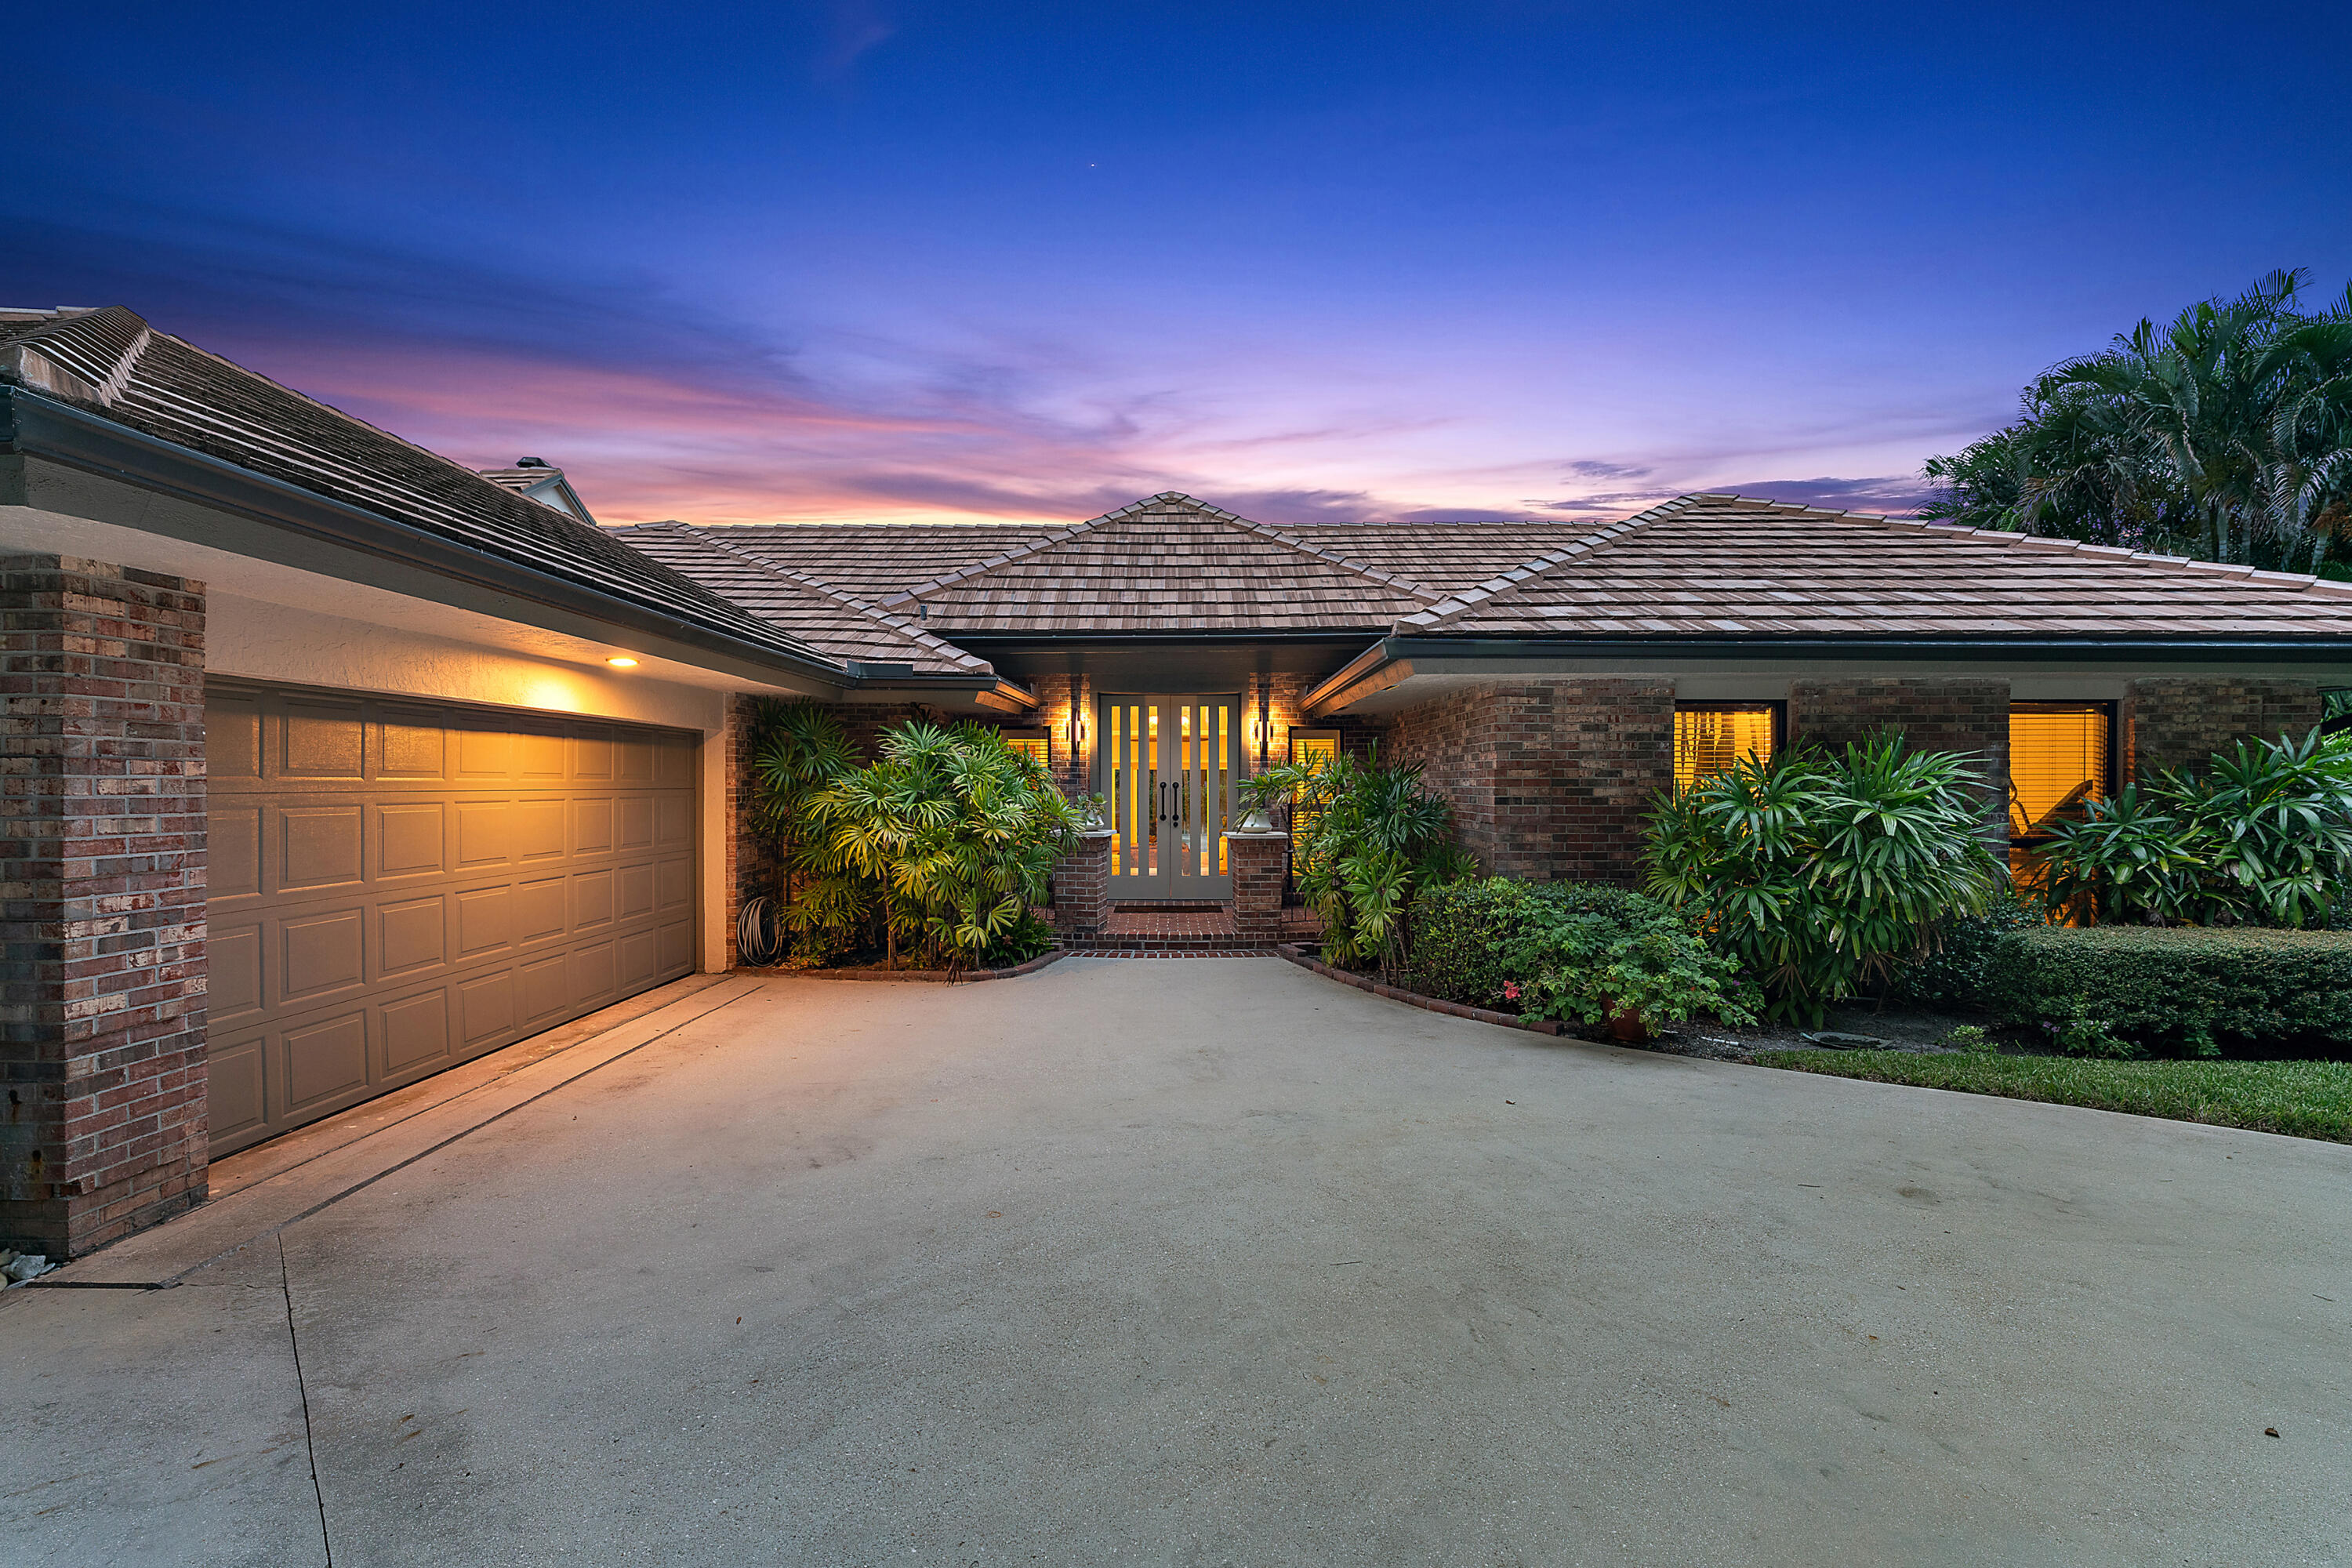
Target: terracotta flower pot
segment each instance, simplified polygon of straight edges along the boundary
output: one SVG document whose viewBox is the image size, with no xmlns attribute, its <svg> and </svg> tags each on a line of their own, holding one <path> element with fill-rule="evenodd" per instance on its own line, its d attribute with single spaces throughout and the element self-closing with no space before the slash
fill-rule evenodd
<svg viewBox="0 0 2352 1568">
<path fill-rule="evenodd" d="M 1652 1040 L 1652 1033 L 1644 1016 L 1636 1010 L 1620 1009 L 1610 1012 L 1606 1021 L 1612 1039 L 1630 1044 L 1646 1044 Z"/>
</svg>

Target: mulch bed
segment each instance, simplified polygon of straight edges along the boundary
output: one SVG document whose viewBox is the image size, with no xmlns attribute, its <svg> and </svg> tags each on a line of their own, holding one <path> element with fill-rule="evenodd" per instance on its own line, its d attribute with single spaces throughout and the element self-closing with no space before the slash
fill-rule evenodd
<svg viewBox="0 0 2352 1568">
<path fill-rule="evenodd" d="M 1006 979 L 1034 973 L 1066 956 L 1057 949 L 1010 968 L 985 970 L 920 970 L 878 966 L 846 968 L 818 968 L 800 969 L 773 967 L 749 972 L 775 975 L 851 981 L 896 981 L 962 984 Z"/>
</svg>

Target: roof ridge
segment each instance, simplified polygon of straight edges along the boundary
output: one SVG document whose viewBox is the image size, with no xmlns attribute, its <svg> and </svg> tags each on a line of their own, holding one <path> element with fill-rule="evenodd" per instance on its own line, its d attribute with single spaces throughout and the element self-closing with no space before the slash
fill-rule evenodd
<svg viewBox="0 0 2352 1568">
<path fill-rule="evenodd" d="M 952 662 L 975 672 L 996 673 L 991 663 L 940 637 L 914 623 L 804 574 L 766 561 L 714 535 L 710 530 L 672 519 L 632 526 L 669 530 L 695 539 L 765 574 L 789 582 L 795 586 L 855 611 L 912 639 L 927 649 L 938 651 Z"/>
<path fill-rule="evenodd" d="M 1204 504 L 1173 491 L 1159 493 L 1082 522 L 1049 531 L 1045 536 L 1017 549 L 1004 552 L 955 571 L 898 591 L 880 602 L 880 609 L 917 601 L 923 595 L 961 584 L 999 567 L 1033 555 L 1112 521 L 1123 520 L 1155 501 L 1181 500 L 1200 507 Z"/>
<path fill-rule="evenodd" d="M 1629 518 L 1601 527 L 1560 548 L 1531 559 L 1468 589 L 1446 596 L 1428 609 L 1398 619 L 1398 628 L 1433 629 L 1515 588 L 1531 578 L 1604 546 L 1623 536 L 1689 509 L 1700 501 L 1719 497 L 1694 493 L 1657 504 Z"/>
</svg>

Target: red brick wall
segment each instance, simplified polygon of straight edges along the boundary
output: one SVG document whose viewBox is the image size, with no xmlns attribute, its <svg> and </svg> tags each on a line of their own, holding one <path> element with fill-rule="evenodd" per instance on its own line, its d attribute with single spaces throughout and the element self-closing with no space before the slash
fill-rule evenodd
<svg viewBox="0 0 2352 1568">
<path fill-rule="evenodd" d="M 1287 834 L 1228 835 L 1224 837 L 1232 879 L 1236 941 L 1246 942 L 1273 942 L 1280 936 L 1290 841 Z"/>
<path fill-rule="evenodd" d="M 1995 835 L 2006 840 L 2009 714 L 2012 689 L 2006 679 L 1886 677 L 1792 681 L 1787 716 L 1791 740 L 1838 747 L 1880 730 L 1901 730 L 1914 749 L 1976 753 L 1991 786 L 1987 810 L 1996 822 Z"/>
<path fill-rule="evenodd" d="M 2315 681 L 2228 676 L 2142 678 L 2128 684 L 2121 718 L 2126 751 L 2124 778 L 2145 778 L 2164 768 L 2203 768 L 2213 753 L 2232 750 L 2243 739 L 2301 738 L 2322 721 L 2323 702 Z"/>
<path fill-rule="evenodd" d="M 1591 879 L 1630 884 L 1639 882 L 1642 822 L 1661 790 L 1672 787 L 1674 687 L 1667 679 L 1581 679 L 1546 678 L 1496 682 L 1465 689 L 1400 713 L 1389 728 L 1384 750 L 1397 761 L 1422 763 L 1428 784 L 1454 803 L 1462 840 L 1486 873 L 1539 879 Z"/>
<path fill-rule="evenodd" d="M 0 689 L 7 699 L 0 746 L 0 1243 L 52 1255 L 79 1255 L 199 1203 L 206 1192 L 208 1131 L 205 1053 L 204 589 L 201 584 L 71 558 L 18 555 L 0 559 Z"/>
<path fill-rule="evenodd" d="M 1053 874 L 1053 893 L 1056 934 L 1065 937 L 1085 935 L 1102 929 L 1108 914 L 1110 890 L 1110 853 L 1114 837 L 1108 832 L 1083 835 L 1077 848 L 1063 859 Z"/>
</svg>

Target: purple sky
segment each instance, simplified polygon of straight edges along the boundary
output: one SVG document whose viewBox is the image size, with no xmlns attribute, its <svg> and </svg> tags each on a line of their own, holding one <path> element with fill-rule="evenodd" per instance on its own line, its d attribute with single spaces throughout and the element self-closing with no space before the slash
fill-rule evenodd
<svg viewBox="0 0 2352 1568">
<path fill-rule="evenodd" d="M 536 455 L 565 466 L 604 520 L 1075 519 L 1169 488 L 1263 519 L 1620 514 L 1688 489 L 1729 489 L 1880 510 L 1913 504 L 1919 462 L 2005 421 L 2029 375 L 2152 314 L 2300 264 L 2333 292 L 2352 268 L 2352 140 L 2343 110 L 2352 16 L 2346 7 L 1419 5 L 936 5 L 851 1 L 761 7 L 78 5 L 42 17 L 0 112 L 12 154 L 0 201 L 0 304 L 127 304 L 163 328 L 470 464 Z"/>
</svg>

